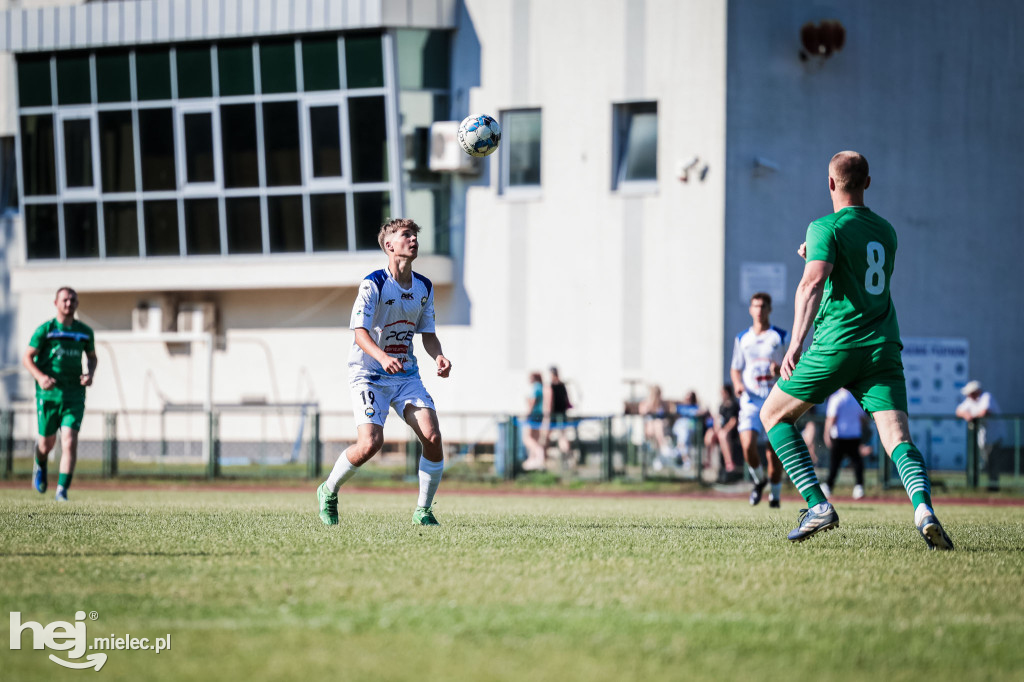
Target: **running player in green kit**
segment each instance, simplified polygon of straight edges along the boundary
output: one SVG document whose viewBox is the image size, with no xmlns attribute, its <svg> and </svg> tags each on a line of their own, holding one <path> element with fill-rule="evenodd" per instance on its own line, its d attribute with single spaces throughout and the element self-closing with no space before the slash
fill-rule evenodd
<svg viewBox="0 0 1024 682">
<path fill-rule="evenodd" d="M 56 500 L 67 501 L 67 490 L 70 485 L 77 457 L 78 436 L 84 412 L 86 387 L 91 385 L 97 362 L 92 328 L 74 319 L 78 304 L 77 294 L 72 288 L 64 287 L 57 291 L 55 302 L 57 316 L 36 329 L 21 361 L 35 379 L 39 436 L 35 451 L 33 486 L 40 494 L 47 490 L 47 458 L 55 444 L 57 431 L 62 428 L 62 450 Z M 87 363 L 86 373 L 82 373 L 82 358 L 84 354 Z"/>
<path fill-rule="evenodd" d="M 829 187 L 835 213 L 812 222 L 799 252 L 807 261 L 795 298 L 795 318 L 791 342 L 780 369 L 782 378 L 771 391 L 761 411 L 761 421 L 789 477 L 809 505 L 788 537 L 794 543 L 838 526 L 838 515 L 821 490 L 807 447 L 793 423 L 813 405 L 824 401 L 836 390 L 845 386 L 875 421 L 882 446 L 895 463 L 915 511 L 915 525 L 930 549 L 953 550 L 953 545 L 932 510 L 929 479 L 922 455 L 911 440 L 908 423 L 906 386 L 900 352 L 902 348 L 896 314 L 890 295 L 890 284 L 898 241 L 893 226 L 865 206 L 863 196 L 870 183 L 867 160 L 858 152 L 846 151 L 834 155 L 829 165 Z M 810 347 L 801 357 L 803 343 L 813 321 L 815 329 Z"/>
</svg>

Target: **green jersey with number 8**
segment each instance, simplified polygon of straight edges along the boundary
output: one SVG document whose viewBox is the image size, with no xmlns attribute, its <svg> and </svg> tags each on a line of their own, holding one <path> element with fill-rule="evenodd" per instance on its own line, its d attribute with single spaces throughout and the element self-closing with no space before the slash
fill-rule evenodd
<svg viewBox="0 0 1024 682">
<path fill-rule="evenodd" d="M 816 220 L 808 226 L 806 238 L 806 259 L 825 261 L 833 264 L 833 269 L 826 281 L 822 301 L 814 322 L 815 328 L 811 346 L 822 351 L 869 346 L 890 342 L 901 344 L 896 312 L 890 296 L 890 284 L 897 247 L 896 232 L 889 222 L 863 206 L 853 206 Z"/>
</svg>

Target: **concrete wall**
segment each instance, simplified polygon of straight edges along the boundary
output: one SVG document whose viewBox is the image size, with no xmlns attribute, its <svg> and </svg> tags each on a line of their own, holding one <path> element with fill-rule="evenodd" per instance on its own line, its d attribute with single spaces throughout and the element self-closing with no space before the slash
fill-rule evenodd
<svg viewBox="0 0 1024 682">
<path fill-rule="evenodd" d="M 970 373 L 991 388 L 1005 411 L 1024 412 L 1024 395 L 1018 379 L 1024 375 L 1024 358 L 1017 349 L 1024 330 L 1024 270 L 1019 266 L 1024 244 L 1019 192 L 1024 180 L 1020 158 L 1024 137 L 1018 115 L 1024 105 L 1024 52 L 1020 48 L 1024 4 L 1008 1 L 957 2 L 953 0 L 857 3 L 790 0 L 733 0 L 729 5 L 728 196 L 726 212 L 725 305 L 726 339 L 749 324 L 745 305 L 739 301 L 738 274 L 743 262 L 770 261 L 787 263 L 789 300 L 776 306 L 775 324 L 792 328 L 792 298 L 803 264 L 794 253 L 810 220 L 832 212 L 827 189 L 827 164 L 833 152 L 852 148 L 865 154 L 871 165 L 872 184 L 865 203 L 892 222 L 901 238 L 892 289 L 904 337 L 958 337 L 970 340 Z M 846 28 L 846 47 L 823 63 L 798 59 L 800 27 L 807 21 L 838 18 Z M 754 169 L 755 156 L 775 161 L 779 170 Z"/>
</svg>

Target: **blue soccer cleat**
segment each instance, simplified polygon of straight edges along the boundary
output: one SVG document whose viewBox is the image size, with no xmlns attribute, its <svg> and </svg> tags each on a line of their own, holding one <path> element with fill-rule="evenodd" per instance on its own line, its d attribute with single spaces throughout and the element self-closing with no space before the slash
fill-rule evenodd
<svg viewBox="0 0 1024 682">
<path fill-rule="evenodd" d="M 46 492 L 48 484 L 47 481 L 47 471 L 46 467 L 39 464 L 37 460 L 34 460 L 33 475 L 33 488 L 41 494 Z"/>
<path fill-rule="evenodd" d="M 823 509 L 817 509 L 823 505 L 818 505 L 814 508 L 808 509 L 801 509 L 797 527 L 788 534 L 788 539 L 793 542 L 801 542 L 819 532 L 830 530 L 839 526 L 839 518 L 834 508 L 829 503 L 821 503 L 827 506 Z"/>
<path fill-rule="evenodd" d="M 917 527 L 919 532 L 924 539 L 928 546 L 929 550 L 954 550 L 953 543 L 942 527 L 935 515 L 928 514 Z"/>
</svg>

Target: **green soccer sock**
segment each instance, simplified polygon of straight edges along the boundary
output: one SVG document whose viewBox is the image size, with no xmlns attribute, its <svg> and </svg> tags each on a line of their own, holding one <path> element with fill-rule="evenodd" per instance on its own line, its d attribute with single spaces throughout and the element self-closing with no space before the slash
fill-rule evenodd
<svg viewBox="0 0 1024 682">
<path fill-rule="evenodd" d="M 828 500 L 822 491 L 813 467 L 813 462 L 804 440 L 793 424 L 780 422 L 768 432 L 768 438 L 790 479 L 811 508 Z"/>
<path fill-rule="evenodd" d="M 915 509 L 922 503 L 931 508 L 930 487 L 930 482 L 924 460 L 919 450 L 912 443 L 904 442 L 894 448 L 891 457 L 898 470 L 902 482 Z"/>
<path fill-rule="evenodd" d="M 71 473 L 60 473 L 58 479 L 58 486 L 66 490 L 70 487 L 71 482 L 73 474 Z"/>
</svg>

